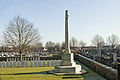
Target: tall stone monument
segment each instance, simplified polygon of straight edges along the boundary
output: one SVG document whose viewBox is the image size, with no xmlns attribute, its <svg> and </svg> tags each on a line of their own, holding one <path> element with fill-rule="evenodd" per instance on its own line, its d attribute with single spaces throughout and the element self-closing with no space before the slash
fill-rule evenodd
<svg viewBox="0 0 120 80">
<path fill-rule="evenodd" d="M 56 74 L 82 74 L 81 66 L 80 65 L 76 65 L 76 62 L 75 64 L 73 57 L 74 59 L 74 55 L 75 54 L 71 53 L 70 48 L 69 39 L 69 35 L 68 22 L 68 16 L 69 18 L 68 14 L 68 10 L 66 10 L 65 13 L 65 51 L 66 52 L 62 53 L 62 60 L 61 65 L 57 66 L 55 66 L 53 72 Z"/>
<path fill-rule="evenodd" d="M 66 10 L 65 15 L 65 51 L 62 55 L 62 65 L 65 66 L 71 66 L 75 65 L 75 63 L 73 59 L 73 53 L 71 53 L 70 48 L 69 37 L 68 24 L 68 10 Z"/>
</svg>

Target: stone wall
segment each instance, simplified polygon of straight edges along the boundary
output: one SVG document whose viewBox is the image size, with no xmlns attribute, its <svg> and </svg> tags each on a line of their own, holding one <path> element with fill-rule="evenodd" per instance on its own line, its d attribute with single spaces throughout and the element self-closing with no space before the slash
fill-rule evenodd
<svg viewBox="0 0 120 80">
<path fill-rule="evenodd" d="M 99 74 L 104 77 L 108 80 L 117 80 L 117 74 L 118 76 L 117 71 L 118 70 L 111 68 L 113 67 L 109 67 L 107 66 L 102 64 L 90 59 L 83 56 L 79 54 L 75 56 L 75 59 L 79 61 L 83 64 L 87 66 L 91 69 Z"/>
</svg>

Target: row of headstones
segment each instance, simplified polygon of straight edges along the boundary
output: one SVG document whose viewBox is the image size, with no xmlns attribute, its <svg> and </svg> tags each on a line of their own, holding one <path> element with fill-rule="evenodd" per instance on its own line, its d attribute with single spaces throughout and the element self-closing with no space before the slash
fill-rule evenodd
<svg viewBox="0 0 120 80">
<path fill-rule="evenodd" d="M 4 62 L 6 61 L 0 62 L 0 67 L 47 67 L 56 66 L 61 64 L 61 60 L 50 60 L 44 61 L 46 60 L 42 60 L 40 61 L 21 61 L 23 62 L 17 61 L 8 61 Z"/>
<path fill-rule="evenodd" d="M 40 60 L 40 57 L 31 57 L 29 58 L 22 58 L 23 61 L 31 61 L 34 60 L 32 61 L 36 60 Z M 20 58 L 7 58 L 6 62 L 7 61 L 20 61 Z"/>
</svg>

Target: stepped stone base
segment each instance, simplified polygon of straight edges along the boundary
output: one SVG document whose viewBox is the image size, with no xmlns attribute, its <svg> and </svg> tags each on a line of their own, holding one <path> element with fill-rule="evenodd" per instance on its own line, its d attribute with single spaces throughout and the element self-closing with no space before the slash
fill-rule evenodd
<svg viewBox="0 0 120 80">
<path fill-rule="evenodd" d="M 56 69 L 49 71 L 49 73 L 57 75 L 81 75 L 87 73 L 87 71 L 83 70 L 79 71 L 78 72 L 77 67 L 65 66 L 60 66 L 58 67 L 58 66 L 54 68 Z M 78 66 L 78 65 L 77 64 L 77 66 Z M 59 70 L 59 71 L 58 72 L 58 70 Z M 56 71 L 57 71 L 57 72 L 56 73 Z"/>
<path fill-rule="evenodd" d="M 62 56 L 62 60 L 61 65 L 56 66 L 55 65 L 54 70 L 48 72 L 51 73 L 58 75 L 80 75 L 88 72 L 86 71 L 81 69 L 81 65 L 76 65 L 76 62 L 75 64 L 73 57 L 74 59 L 74 54 L 72 53 L 63 53 Z"/>
<path fill-rule="evenodd" d="M 87 71 L 83 70 L 81 70 L 81 66 L 80 65 L 77 65 L 73 66 L 56 66 L 53 68 L 55 69 L 48 72 L 56 75 L 79 75 L 87 73 Z"/>
<path fill-rule="evenodd" d="M 64 73 L 72 73 L 70 74 L 79 73 L 81 70 L 81 66 L 80 65 L 76 65 L 74 66 L 55 66 L 54 69 L 55 72 Z"/>
</svg>

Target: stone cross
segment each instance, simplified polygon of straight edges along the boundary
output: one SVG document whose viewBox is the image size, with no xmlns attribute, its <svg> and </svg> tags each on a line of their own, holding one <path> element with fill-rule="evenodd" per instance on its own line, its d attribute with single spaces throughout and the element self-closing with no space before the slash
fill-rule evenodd
<svg viewBox="0 0 120 80">
<path fill-rule="evenodd" d="M 65 15 L 65 52 L 67 53 L 71 53 L 70 50 L 69 37 L 68 24 L 68 10 L 66 10 Z"/>
<path fill-rule="evenodd" d="M 70 49 L 69 38 L 68 22 L 68 10 L 66 10 L 65 13 L 65 51 L 66 52 L 62 53 L 62 61 L 60 65 L 58 61 L 57 63 L 59 64 L 55 66 L 53 72 L 54 70 L 55 75 L 57 72 L 57 74 L 59 73 L 62 74 L 60 73 L 65 74 L 81 74 L 81 66 L 80 65 L 76 65 L 76 62 L 75 64 L 73 57 L 74 59 L 74 55 L 75 54 L 71 53 Z"/>
<path fill-rule="evenodd" d="M 60 63 L 64 66 L 71 66 L 75 65 L 75 63 L 73 59 L 73 53 L 71 53 L 70 48 L 69 39 L 69 35 L 68 22 L 68 10 L 66 10 L 65 13 L 65 51 L 62 55 L 62 63 Z"/>
</svg>

